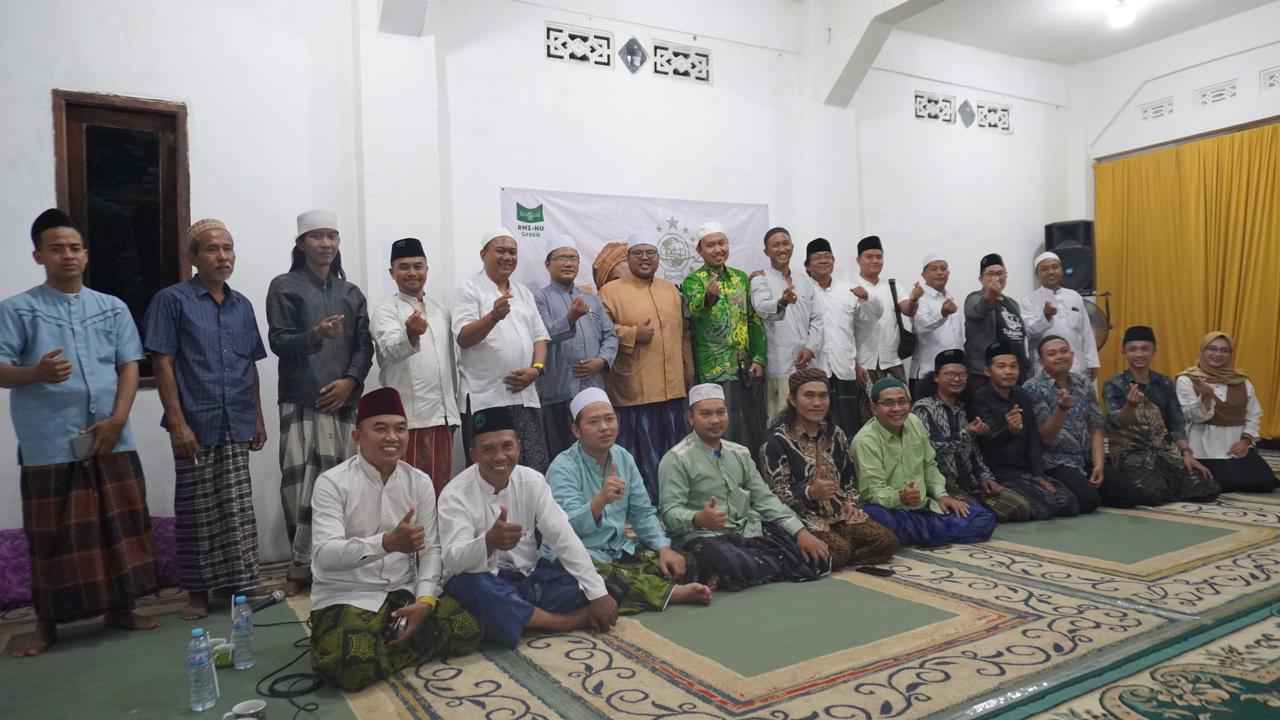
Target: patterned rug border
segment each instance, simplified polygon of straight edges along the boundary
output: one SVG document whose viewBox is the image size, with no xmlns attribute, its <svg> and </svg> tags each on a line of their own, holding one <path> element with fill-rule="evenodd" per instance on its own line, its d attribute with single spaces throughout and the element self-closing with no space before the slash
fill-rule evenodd
<svg viewBox="0 0 1280 720">
<path fill-rule="evenodd" d="M 777 720 L 849 717 L 920 717 L 968 702 L 971 697 L 1027 681 L 1049 669 L 1069 667 L 1101 650 L 1119 647 L 1129 640 L 1173 625 L 1168 619 L 1142 611 L 1095 605 L 1078 596 L 1056 591 L 1039 591 L 973 574 L 964 575 L 920 562 L 898 563 L 899 578 L 919 586 L 980 588 L 984 593 L 999 593 L 1009 605 L 1022 605 L 1041 615 L 1039 628 L 1034 624 L 995 642 L 972 644 L 958 652 L 937 651 L 920 660 L 886 670 L 860 683 L 846 683 L 822 693 L 810 692 L 752 708 L 750 717 Z M 524 642 L 520 650 L 527 660 L 545 669 L 558 686 L 591 703 L 598 713 L 608 718 L 699 717 L 746 717 L 747 713 L 699 698 L 662 681 L 649 664 L 632 661 L 596 636 L 576 634 L 565 636 L 540 636 Z M 973 682 L 978 678 L 1000 679 L 990 684 Z M 511 714 L 512 719 L 534 716 Z M 928 707 L 942 701 L 943 707 Z"/>
<path fill-rule="evenodd" d="M 738 714 L 744 713 L 821 692 L 831 687 L 872 674 L 896 665 L 991 637 L 1041 618 L 1038 614 L 1010 609 L 982 599 L 961 596 L 936 588 L 919 587 L 911 583 L 896 583 L 888 579 L 879 579 L 851 571 L 833 573 L 829 581 L 847 582 L 907 599 L 910 590 L 941 599 L 943 609 L 955 613 L 956 617 L 882 639 L 867 645 L 850 648 L 755 676 L 745 677 L 634 622 L 629 623 L 623 635 L 615 633 L 599 636 L 601 641 L 639 664 L 646 666 L 660 678 L 677 689 Z M 878 655 L 872 660 L 841 670 L 775 688 L 772 682 L 783 676 L 799 673 L 816 664 L 853 658 L 871 648 L 889 643 L 898 638 L 927 631 L 940 632 L 940 626 L 959 626 L 966 622 L 981 619 L 984 615 L 992 620 L 978 629 L 948 636 L 947 640 L 938 643 L 914 642 L 897 653 Z M 714 666 L 710 671 L 695 675 L 678 667 L 676 657 L 688 663 L 698 661 Z M 741 685 L 760 684 L 767 688 L 763 692 L 748 694 L 727 688 L 730 683 Z M 979 610 L 970 614 L 962 614 L 964 606 L 976 606 Z M 656 649 L 649 650 L 639 642 L 650 642 Z"/>
</svg>

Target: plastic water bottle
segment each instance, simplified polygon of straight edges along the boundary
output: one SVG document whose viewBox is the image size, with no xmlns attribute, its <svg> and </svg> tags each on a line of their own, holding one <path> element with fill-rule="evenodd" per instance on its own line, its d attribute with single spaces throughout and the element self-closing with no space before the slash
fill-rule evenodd
<svg viewBox="0 0 1280 720">
<path fill-rule="evenodd" d="M 252 609 L 244 595 L 235 596 L 234 603 L 233 621 L 230 640 L 233 644 L 233 665 L 236 670 L 245 670 L 254 667 L 253 641 L 254 629 L 252 614 Z"/>
<path fill-rule="evenodd" d="M 217 700 L 217 690 L 215 672 L 212 662 L 210 648 L 207 636 L 202 628 L 194 628 L 191 632 L 191 638 L 187 650 L 187 668 L 191 709 L 196 712 L 202 712 L 213 707 Z"/>
</svg>

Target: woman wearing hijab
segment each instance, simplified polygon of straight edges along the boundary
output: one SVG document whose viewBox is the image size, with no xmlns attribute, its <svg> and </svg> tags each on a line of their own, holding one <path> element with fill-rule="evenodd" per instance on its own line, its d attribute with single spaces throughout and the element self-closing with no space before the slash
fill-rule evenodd
<svg viewBox="0 0 1280 720">
<path fill-rule="evenodd" d="M 1277 486 L 1276 475 L 1255 449 L 1263 413 L 1254 388 L 1247 375 L 1232 366 L 1235 347 L 1233 339 L 1225 332 L 1215 331 L 1205 336 L 1201 342 L 1198 363 L 1180 373 L 1176 383 L 1177 398 L 1187 422 L 1187 437 L 1196 458 L 1211 471 L 1225 492 L 1272 492 Z"/>
</svg>

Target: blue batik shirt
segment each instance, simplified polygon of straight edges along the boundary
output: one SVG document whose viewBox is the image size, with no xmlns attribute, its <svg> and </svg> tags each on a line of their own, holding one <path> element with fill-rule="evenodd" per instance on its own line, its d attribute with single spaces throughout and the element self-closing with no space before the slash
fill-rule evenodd
<svg viewBox="0 0 1280 720">
<path fill-rule="evenodd" d="M 71 440 L 89 426 L 110 417 L 114 408 L 118 383 L 117 367 L 143 358 L 143 349 L 130 311 L 121 299 L 86 288 L 75 294 L 67 294 L 43 284 L 0 302 L 0 362 L 18 366 L 35 366 L 46 353 L 62 347 L 63 357 L 72 364 L 72 375 L 62 383 L 39 383 L 11 389 L 10 411 L 19 445 L 19 463 L 25 466 L 60 464 L 76 461 Z M 136 447 L 127 421 L 113 452 L 135 451 Z"/>
</svg>

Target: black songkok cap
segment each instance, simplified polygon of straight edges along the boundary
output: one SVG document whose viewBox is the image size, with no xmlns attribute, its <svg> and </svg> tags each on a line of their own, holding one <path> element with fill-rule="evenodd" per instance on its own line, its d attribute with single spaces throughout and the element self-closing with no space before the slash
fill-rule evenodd
<svg viewBox="0 0 1280 720">
<path fill-rule="evenodd" d="M 426 257 L 421 243 L 418 239 L 409 237 L 400 239 L 394 242 L 392 246 L 390 260 L 393 264 L 398 259 L 406 257 Z"/>
<path fill-rule="evenodd" d="M 495 407 L 472 412 L 473 437 L 477 437 L 482 434 L 506 430 L 515 430 L 514 419 L 510 410 L 505 407 Z"/>
<path fill-rule="evenodd" d="M 48 229 L 66 227 L 79 230 L 69 215 L 60 209 L 51 208 L 42 212 L 35 220 L 31 228 L 31 240 L 38 246 L 41 234 Z"/>
<path fill-rule="evenodd" d="M 875 235 L 869 235 L 860 240 L 857 246 L 857 251 L 859 255 L 868 250 L 883 250 L 881 239 Z"/>
<path fill-rule="evenodd" d="M 935 372 L 940 372 L 945 365 L 952 364 L 959 364 L 967 368 L 967 357 L 963 350 L 953 348 L 941 352 L 936 355 L 934 366 Z"/>
<path fill-rule="evenodd" d="M 983 257 L 980 262 L 980 273 L 985 271 L 987 267 L 994 265 L 1004 266 L 1004 262 L 1001 256 L 995 253 L 991 253 Z"/>
<path fill-rule="evenodd" d="M 988 366 L 992 364 L 994 358 L 1005 355 L 1013 355 L 1017 358 L 1018 354 L 1011 344 L 1009 344 L 1005 339 L 1001 339 L 989 344 L 985 351 L 985 359 Z"/>
<path fill-rule="evenodd" d="M 1146 341 L 1155 344 L 1156 340 L 1154 332 L 1151 327 L 1142 325 L 1137 325 L 1127 328 L 1123 336 L 1122 343 L 1122 347 L 1126 344 L 1132 341 Z"/>
<path fill-rule="evenodd" d="M 819 237 L 809 242 L 806 247 L 806 256 L 805 261 L 808 262 L 809 258 L 813 255 L 820 252 L 833 252 L 830 243 L 827 239 Z"/>
</svg>

